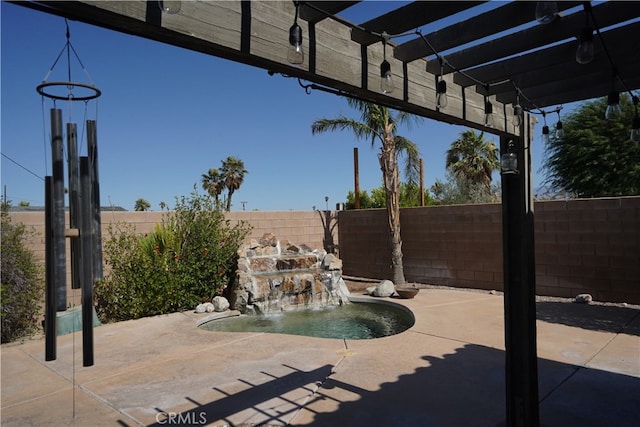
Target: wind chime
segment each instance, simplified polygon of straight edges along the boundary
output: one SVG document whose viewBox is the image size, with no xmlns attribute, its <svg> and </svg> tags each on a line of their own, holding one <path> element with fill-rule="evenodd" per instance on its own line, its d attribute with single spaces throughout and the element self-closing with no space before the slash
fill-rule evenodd
<svg viewBox="0 0 640 427">
<path fill-rule="evenodd" d="M 92 84 L 73 81 L 71 77 L 71 54 L 73 54 L 91 82 L 90 78 L 71 43 L 68 22 L 66 28 L 66 44 L 36 90 L 42 97 L 44 110 L 45 99 L 51 100 L 54 106 L 50 110 L 50 133 L 52 176 L 45 176 L 45 255 L 46 277 L 45 308 L 45 361 L 56 360 L 57 312 L 67 311 L 66 239 L 70 238 L 71 272 L 71 289 L 82 289 L 83 366 L 94 365 L 93 342 L 93 284 L 102 278 L 102 247 L 98 172 L 97 121 L 86 119 L 89 101 L 96 100 L 102 92 Z M 72 104 L 84 101 L 85 108 L 87 155 L 80 157 L 78 147 L 77 126 L 71 119 Z M 58 101 L 68 107 L 69 121 L 66 125 L 68 176 L 69 228 L 65 224 L 65 198 L 63 112 L 57 105 Z M 48 81 L 53 70 L 65 52 L 67 59 L 67 81 Z"/>
</svg>

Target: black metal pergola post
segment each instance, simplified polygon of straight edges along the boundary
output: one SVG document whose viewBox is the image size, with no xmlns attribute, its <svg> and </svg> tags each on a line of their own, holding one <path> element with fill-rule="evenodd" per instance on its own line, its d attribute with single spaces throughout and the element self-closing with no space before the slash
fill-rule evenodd
<svg viewBox="0 0 640 427">
<path fill-rule="evenodd" d="M 517 155 L 518 174 L 502 174 L 503 261 L 504 277 L 505 359 L 506 417 L 507 426 L 520 426 L 533 427 L 539 425 L 539 414 L 536 321 L 535 290 L 534 219 L 531 171 L 531 117 L 527 114 L 520 138 L 503 136 L 500 141 L 501 153 L 505 153 L 511 139 Z"/>
</svg>

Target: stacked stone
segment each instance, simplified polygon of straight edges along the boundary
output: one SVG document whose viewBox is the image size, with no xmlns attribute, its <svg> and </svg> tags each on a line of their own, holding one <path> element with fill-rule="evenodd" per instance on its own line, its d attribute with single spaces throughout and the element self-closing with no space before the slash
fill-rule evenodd
<svg viewBox="0 0 640 427">
<path fill-rule="evenodd" d="M 341 303 L 347 300 L 348 291 L 342 279 L 342 261 L 333 254 L 329 254 L 324 250 L 313 249 L 304 244 L 298 245 L 287 241 L 282 246 L 273 234 L 267 233 L 258 240 L 253 239 L 238 249 L 238 267 L 235 282 L 231 289 L 230 298 L 231 307 L 244 313 L 264 313 L 292 308 Z"/>
</svg>

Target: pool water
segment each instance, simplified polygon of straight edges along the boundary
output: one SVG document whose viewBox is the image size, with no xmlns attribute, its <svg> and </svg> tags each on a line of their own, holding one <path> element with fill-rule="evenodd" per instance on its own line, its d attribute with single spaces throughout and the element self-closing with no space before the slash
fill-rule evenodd
<svg viewBox="0 0 640 427">
<path fill-rule="evenodd" d="M 200 326 L 203 329 L 213 331 L 236 332 L 256 332 L 290 334 L 326 338 L 349 339 L 367 339 L 378 338 L 397 334 L 406 330 L 414 325 L 414 317 L 407 309 L 387 304 L 357 302 L 338 306 L 327 307 L 320 309 L 307 309 L 264 315 L 244 315 L 209 321 Z"/>
</svg>

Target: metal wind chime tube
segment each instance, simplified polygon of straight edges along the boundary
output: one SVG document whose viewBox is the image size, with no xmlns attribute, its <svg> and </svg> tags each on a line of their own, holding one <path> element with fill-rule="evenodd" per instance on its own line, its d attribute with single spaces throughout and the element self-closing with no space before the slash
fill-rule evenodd
<svg viewBox="0 0 640 427">
<path fill-rule="evenodd" d="M 94 283 L 103 278 L 102 260 L 102 244 L 101 221 L 100 194 L 99 185 L 98 162 L 97 135 L 97 128 L 95 120 L 87 120 L 87 132 L 88 154 L 91 173 L 91 189 L 93 216 L 92 226 L 93 232 L 94 247 L 92 263 L 93 265 L 93 279 Z"/>
<path fill-rule="evenodd" d="M 77 127 L 75 123 L 67 123 L 68 168 L 69 190 L 69 224 L 71 229 L 78 229 L 79 225 L 79 187 L 78 164 L 77 133 Z M 78 240 L 71 237 L 70 242 L 71 268 L 71 285 L 72 289 L 77 289 L 81 288 L 80 275 L 80 269 Z"/>
<path fill-rule="evenodd" d="M 54 261 L 53 240 L 52 236 L 53 232 L 53 181 L 51 176 L 45 176 L 45 270 L 46 274 L 45 279 L 45 361 L 51 361 L 56 359 L 56 338 L 57 334 L 56 301 L 56 292 L 54 280 L 54 273 L 55 269 L 53 267 Z"/>
<path fill-rule="evenodd" d="M 61 110 L 55 108 L 51 110 L 51 139 L 52 161 L 53 187 L 53 197 L 52 201 L 53 209 L 52 227 L 53 251 L 53 281 L 52 285 L 55 287 L 57 311 L 66 311 L 67 307 L 66 280 L 66 253 L 65 230 L 64 182 L 64 167 L 63 163 L 64 159 L 63 152 L 62 115 Z"/>
<path fill-rule="evenodd" d="M 80 219 L 79 223 L 80 229 L 80 254 L 82 277 L 82 320 L 83 342 L 83 366 L 91 366 L 94 364 L 93 346 L 93 287 L 94 283 L 93 276 L 93 261 L 92 252 L 94 252 L 93 241 L 92 223 L 91 176 L 89 161 L 88 157 L 84 156 L 80 158 Z"/>
</svg>

